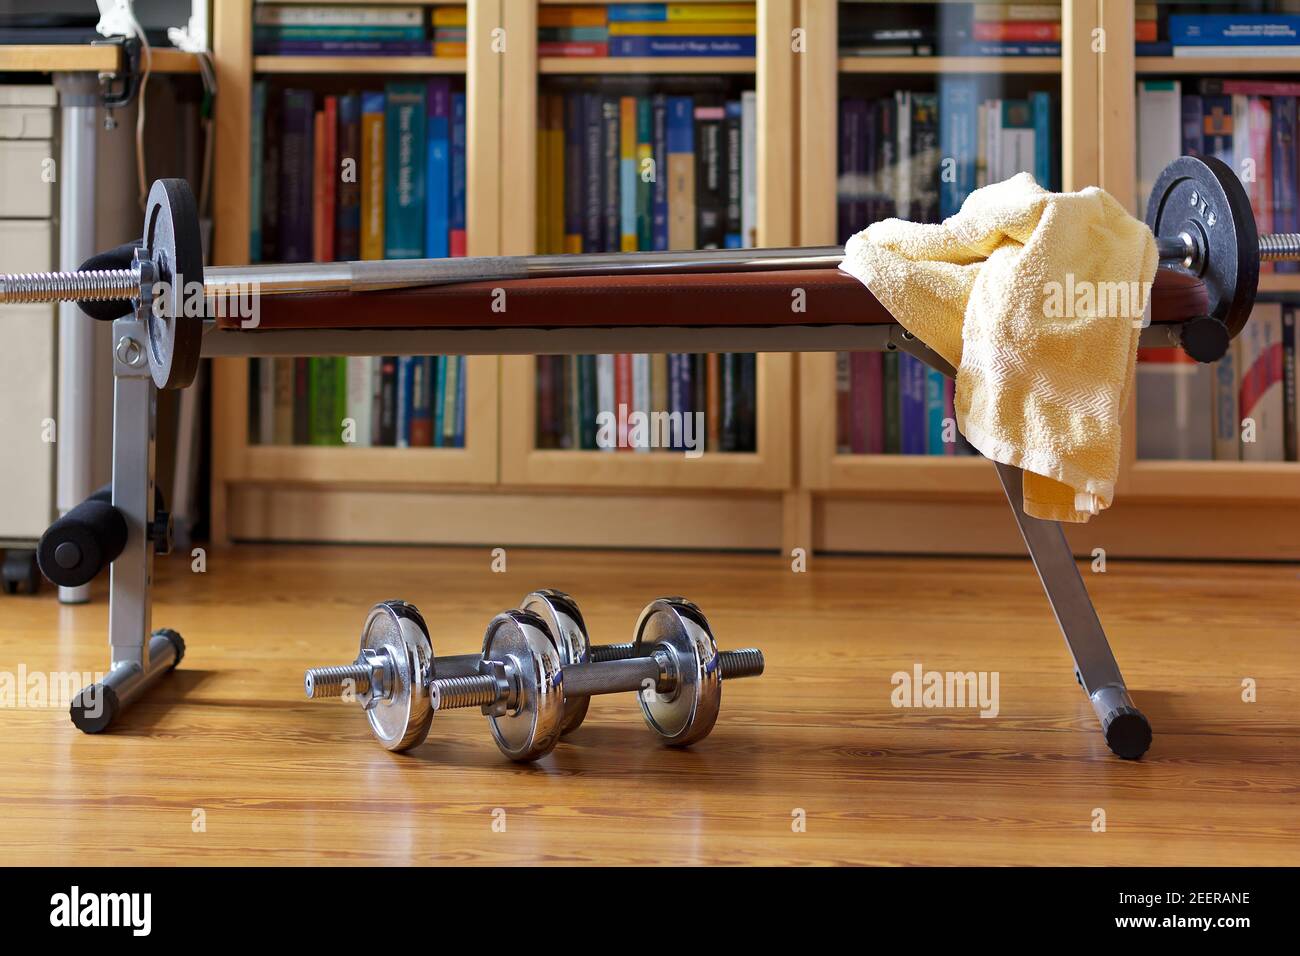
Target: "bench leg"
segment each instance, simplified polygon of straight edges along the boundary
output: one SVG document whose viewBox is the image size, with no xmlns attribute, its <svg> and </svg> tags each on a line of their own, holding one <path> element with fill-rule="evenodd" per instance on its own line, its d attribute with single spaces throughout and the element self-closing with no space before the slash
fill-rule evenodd
<svg viewBox="0 0 1300 956">
<path fill-rule="evenodd" d="M 110 567 L 109 634 L 111 653 L 110 670 L 101 681 L 85 687 L 71 703 L 72 723 L 87 734 L 106 730 L 123 711 L 163 675 L 177 666 L 184 652 L 183 640 L 172 630 L 151 631 L 151 589 L 154 560 L 156 391 L 147 364 L 129 366 L 115 353 L 112 502 L 125 519 L 128 530 L 126 547 Z M 113 343 L 129 338 L 144 343 L 144 324 L 132 317 L 114 322 Z"/>
<path fill-rule="evenodd" d="M 994 462 L 996 470 L 1049 602 L 1075 662 L 1076 676 L 1088 697 L 1100 721 L 1108 745 L 1113 752 L 1124 759 L 1137 759 L 1145 753 L 1152 739 L 1150 724 L 1131 699 L 1060 524 L 1027 516 L 1023 509 L 1023 474 L 1019 468 Z"/>
</svg>

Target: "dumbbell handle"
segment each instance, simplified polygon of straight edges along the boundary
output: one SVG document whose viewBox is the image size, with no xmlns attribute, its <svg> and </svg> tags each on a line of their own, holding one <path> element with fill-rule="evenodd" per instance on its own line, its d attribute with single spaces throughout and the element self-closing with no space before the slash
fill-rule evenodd
<svg viewBox="0 0 1300 956">
<path fill-rule="evenodd" d="M 671 694 L 677 687 L 676 663 L 671 653 L 658 647 L 651 655 L 615 661 L 567 665 L 562 670 L 565 697 L 593 696 L 639 691 L 652 685 L 658 693 Z M 496 677 L 488 674 L 436 678 L 433 683 L 437 693 L 439 710 L 491 705 L 500 701 L 503 691 Z M 765 666 L 762 652 L 755 647 L 718 652 L 718 669 L 724 680 L 761 675 Z"/>
<path fill-rule="evenodd" d="M 1182 262 L 1195 272 L 1199 272 L 1204 259 L 1205 251 L 1199 242 L 1189 233 L 1184 232 L 1174 237 L 1162 237 L 1157 240 L 1158 257 L 1163 262 Z M 1261 261 L 1300 261 L 1300 233 L 1277 233 L 1259 235 L 1259 257 Z"/>
</svg>

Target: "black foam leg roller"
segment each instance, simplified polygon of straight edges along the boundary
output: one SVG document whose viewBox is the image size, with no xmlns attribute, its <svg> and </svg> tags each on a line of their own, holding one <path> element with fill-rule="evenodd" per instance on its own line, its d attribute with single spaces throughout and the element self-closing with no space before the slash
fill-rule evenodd
<svg viewBox="0 0 1300 956">
<path fill-rule="evenodd" d="M 88 583 L 102 570 L 120 555 L 125 546 L 128 533 L 126 521 L 120 512 L 107 501 L 92 496 L 53 523 L 41 538 L 37 552 L 38 564 L 43 575 L 53 584 L 64 587 L 78 587 Z"/>
</svg>

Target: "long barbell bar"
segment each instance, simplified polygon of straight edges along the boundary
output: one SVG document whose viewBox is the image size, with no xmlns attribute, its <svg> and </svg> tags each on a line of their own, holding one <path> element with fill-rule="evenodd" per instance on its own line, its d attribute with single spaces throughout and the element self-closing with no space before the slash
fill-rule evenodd
<svg viewBox="0 0 1300 956">
<path fill-rule="evenodd" d="M 208 267 L 203 272 L 203 294 L 209 301 L 243 294 L 278 295 L 331 292 L 364 292 L 484 281 L 642 274 L 690 274 L 835 268 L 843 258 L 841 247 L 687 251 L 393 260 Z M 121 269 L 0 275 L 0 304 L 137 299 L 145 295 L 143 272 L 136 266 Z"/>
</svg>

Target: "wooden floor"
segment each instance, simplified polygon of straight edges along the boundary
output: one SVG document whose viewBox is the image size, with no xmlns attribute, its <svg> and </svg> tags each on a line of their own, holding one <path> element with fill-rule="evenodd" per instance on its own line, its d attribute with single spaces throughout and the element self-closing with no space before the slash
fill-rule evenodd
<svg viewBox="0 0 1300 956">
<path fill-rule="evenodd" d="M 1106 574 L 1085 574 L 1134 696 L 1155 725 L 1155 744 L 1141 763 L 1123 762 L 1108 753 L 1027 561 L 820 558 L 809 574 L 793 574 L 773 556 L 510 551 L 507 573 L 493 573 L 487 550 L 248 547 L 210 553 L 206 574 L 192 574 L 182 556 L 160 562 L 154 620 L 185 634 L 186 661 L 110 735 L 87 737 L 73 731 L 64 708 L 0 708 L 0 863 L 75 864 L 467 863 L 760 864 L 1300 864 L 1300 574 L 1295 566 L 1110 564 Z M 630 696 L 597 699 L 584 727 L 537 766 L 514 766 L 500 757 L 476 711 L 438 715 L 429 742 L 404 757 L 379 749 L 354 705 L 302 699 L 303 667 L 351 660 L 365 612 L 374 601 L 402 596 L 425 611 L 439 654 L 475 651 L 489 617 L 541 585 L 562 588 L 580 599 L 595 641 L 626 640 L 642 604 L 663 593 L 685 594 L 704 607 L 723 646 L 760 645 L 767 651 L 766 676 L 730 684 L 714 735 L 687 752 L 667 751 L 649 735 Z M 106 602 L 59 608 L 48 589 L 38 598 L 0 596 L 0 672 L 99 670 L 106 660 Z M 999 672 L 1000 714 L 984 720 L 973 710 L 902 710 L 891 706 L 891 675 L 920 663 L 926 670 Z M 1257 681 L 1258 702 L 1241 701 L 1245 678 Z M 1105 811 L 1105 832 L 1093 832 L 1097 810 Z"/>
</svg>

